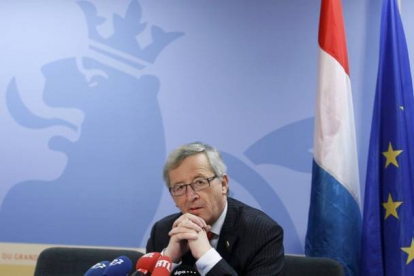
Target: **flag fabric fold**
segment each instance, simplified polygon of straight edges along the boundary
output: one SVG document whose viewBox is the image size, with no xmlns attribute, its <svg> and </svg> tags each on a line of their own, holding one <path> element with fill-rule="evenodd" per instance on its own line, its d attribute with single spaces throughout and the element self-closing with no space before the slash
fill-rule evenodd
<svg viewBox="0 0 414 276">
<path fill-rule="evenodd" d="M 366 180 L 361 257 L 361 275 L 389 276 L 394 275 L 414 275 L 414 195 L 413 191 L 414 179 L 414 106 L 412 80 L 407 46 L 397 0 L 383 0 L 381 21 L 380 40 L 380 51 L 376 91 L 372 121 Z"/>
<path fill-rule="evenodd" d="M 307 256 L 326 257 L 339 261 L 344 267 L 345 275 L 359 275 L 359 254 L 361 238 L 361 226 L 360 193 L 358 163 L 352 97 L 345 33 L 341 4 L 340 0 L 322 0 L 321 7 L 318 41 L 319 45 L 319 74 L 316 107 L 314 138 L 314 153 L 311 196 L 308 225 L 305 243 L 305 252 Z"/>
</svg>

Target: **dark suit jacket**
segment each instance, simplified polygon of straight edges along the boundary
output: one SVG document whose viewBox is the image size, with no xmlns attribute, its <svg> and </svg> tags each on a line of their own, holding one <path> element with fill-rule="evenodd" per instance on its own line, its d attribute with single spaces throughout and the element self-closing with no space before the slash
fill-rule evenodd
<svg viewBox="0 0 414 276">
<path fill-rule="evenodd" d="M 283 229 L 274 221 L 263 212 L 240 202 L 232 198 L 228 198 L 228 210 L 219 238 L 218 244 L 216 249 L 223 259 L 212 268 L 207 275 L 252 275 L 256 276 L 261 275 L 284 275 L 284 259 L 283 236 Z M 154 224 L 146 248 L 147 252 L 160 252 L 167 247 L 169 240 L 168 232 L 172 229 L 172 224 L 182 213 L 178 213 L 166 217 Z M 183 263 L 190 263 L 194 264 L 195 261 L 190 252 L 182 258 Z"/>
</svg>

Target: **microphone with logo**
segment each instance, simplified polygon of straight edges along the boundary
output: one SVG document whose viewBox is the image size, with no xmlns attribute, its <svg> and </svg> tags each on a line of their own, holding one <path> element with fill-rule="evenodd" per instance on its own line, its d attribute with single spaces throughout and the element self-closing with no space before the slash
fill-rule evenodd
<svg viewBox="0 0 414 276">
<path fill-rule="evenodd" d="M 131 270 L 132 266 L 132 262 L 131 261 L 128 257 L 124 256 L 121 256 L 115 259 L 107 266 L 102 275 L 105 276 L 125 276 L 129 274 Z"/>
<path fill-rule="evenodd" d="M 106 268 L 109 264 L 109 261 L 102 261 L 94 265 L 90 268 L 88 270 L 84 275 L 85 276 L 102 276 L 103 273 Z"/>
<path fill-rule="evenodd" d="M 157 252 L 152 252 L 144 255 L 138 260 L 136 266 L 136 270 L 131 276 L 151 275 L 158 260 L 161 254 Z"/>
<path fill-rule="evenodd" d="M 171 275 L 178 276 L 186 276 L 190 275 L 193 276 L 197 276 L 201 275 L 199 273 L 194 266 L 184 265 L 179 265 L 172 271 Z"/>
<path fill-rule="evenodd" d="M 171 259 L 167 256 L 161 256 L 158 260 L 153 271 L 152 276 L 169 276 L 172 270 L 172 263 Z"/>
</svg>

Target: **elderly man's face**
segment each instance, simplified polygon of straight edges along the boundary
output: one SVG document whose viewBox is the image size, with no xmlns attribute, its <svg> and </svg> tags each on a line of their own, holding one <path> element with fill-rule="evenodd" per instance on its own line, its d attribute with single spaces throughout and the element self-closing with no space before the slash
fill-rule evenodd
<svg viewBox="0 0 414 276">
<path fill-rule="evenodd" d="M 204 190 L 196 192 L 188 185 L 187 188 L 186 193 L 180 196 L 173 196 L 176 206 L 180 209 L 182 213 L 190 213 L 204 219 L 207 224 L 212 225 L 218 218 L 224 209 L 226 201 L 228 185 L 228 179 L 227 175 L 223 175 L 221 182 L 219 178 L 214 178 L 210 183 L 210 187 Z M 214 173 L 210 167 L 207 157 L 204 153 L 202 153 L 186 157 L 178 167 L 169 172 L 170 182 L 171 187 L 178 184 L 189 184 L 199 177 L 210 178 L 214 176 Z"/>
</svg>

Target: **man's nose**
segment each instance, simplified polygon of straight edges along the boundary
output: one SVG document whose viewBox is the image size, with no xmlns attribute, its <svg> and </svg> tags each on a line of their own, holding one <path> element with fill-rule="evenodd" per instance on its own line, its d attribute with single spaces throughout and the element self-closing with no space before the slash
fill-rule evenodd
<svg viewBox="0 0 414 276">
<path fill-rule="evenodd" d="M 193 188 L 192 185 L 188 185 L 186 191 L 186 195 L 187 199 L 193 199 L 194 197 L 198 197 L 198 195 Z"/>
</svg>

